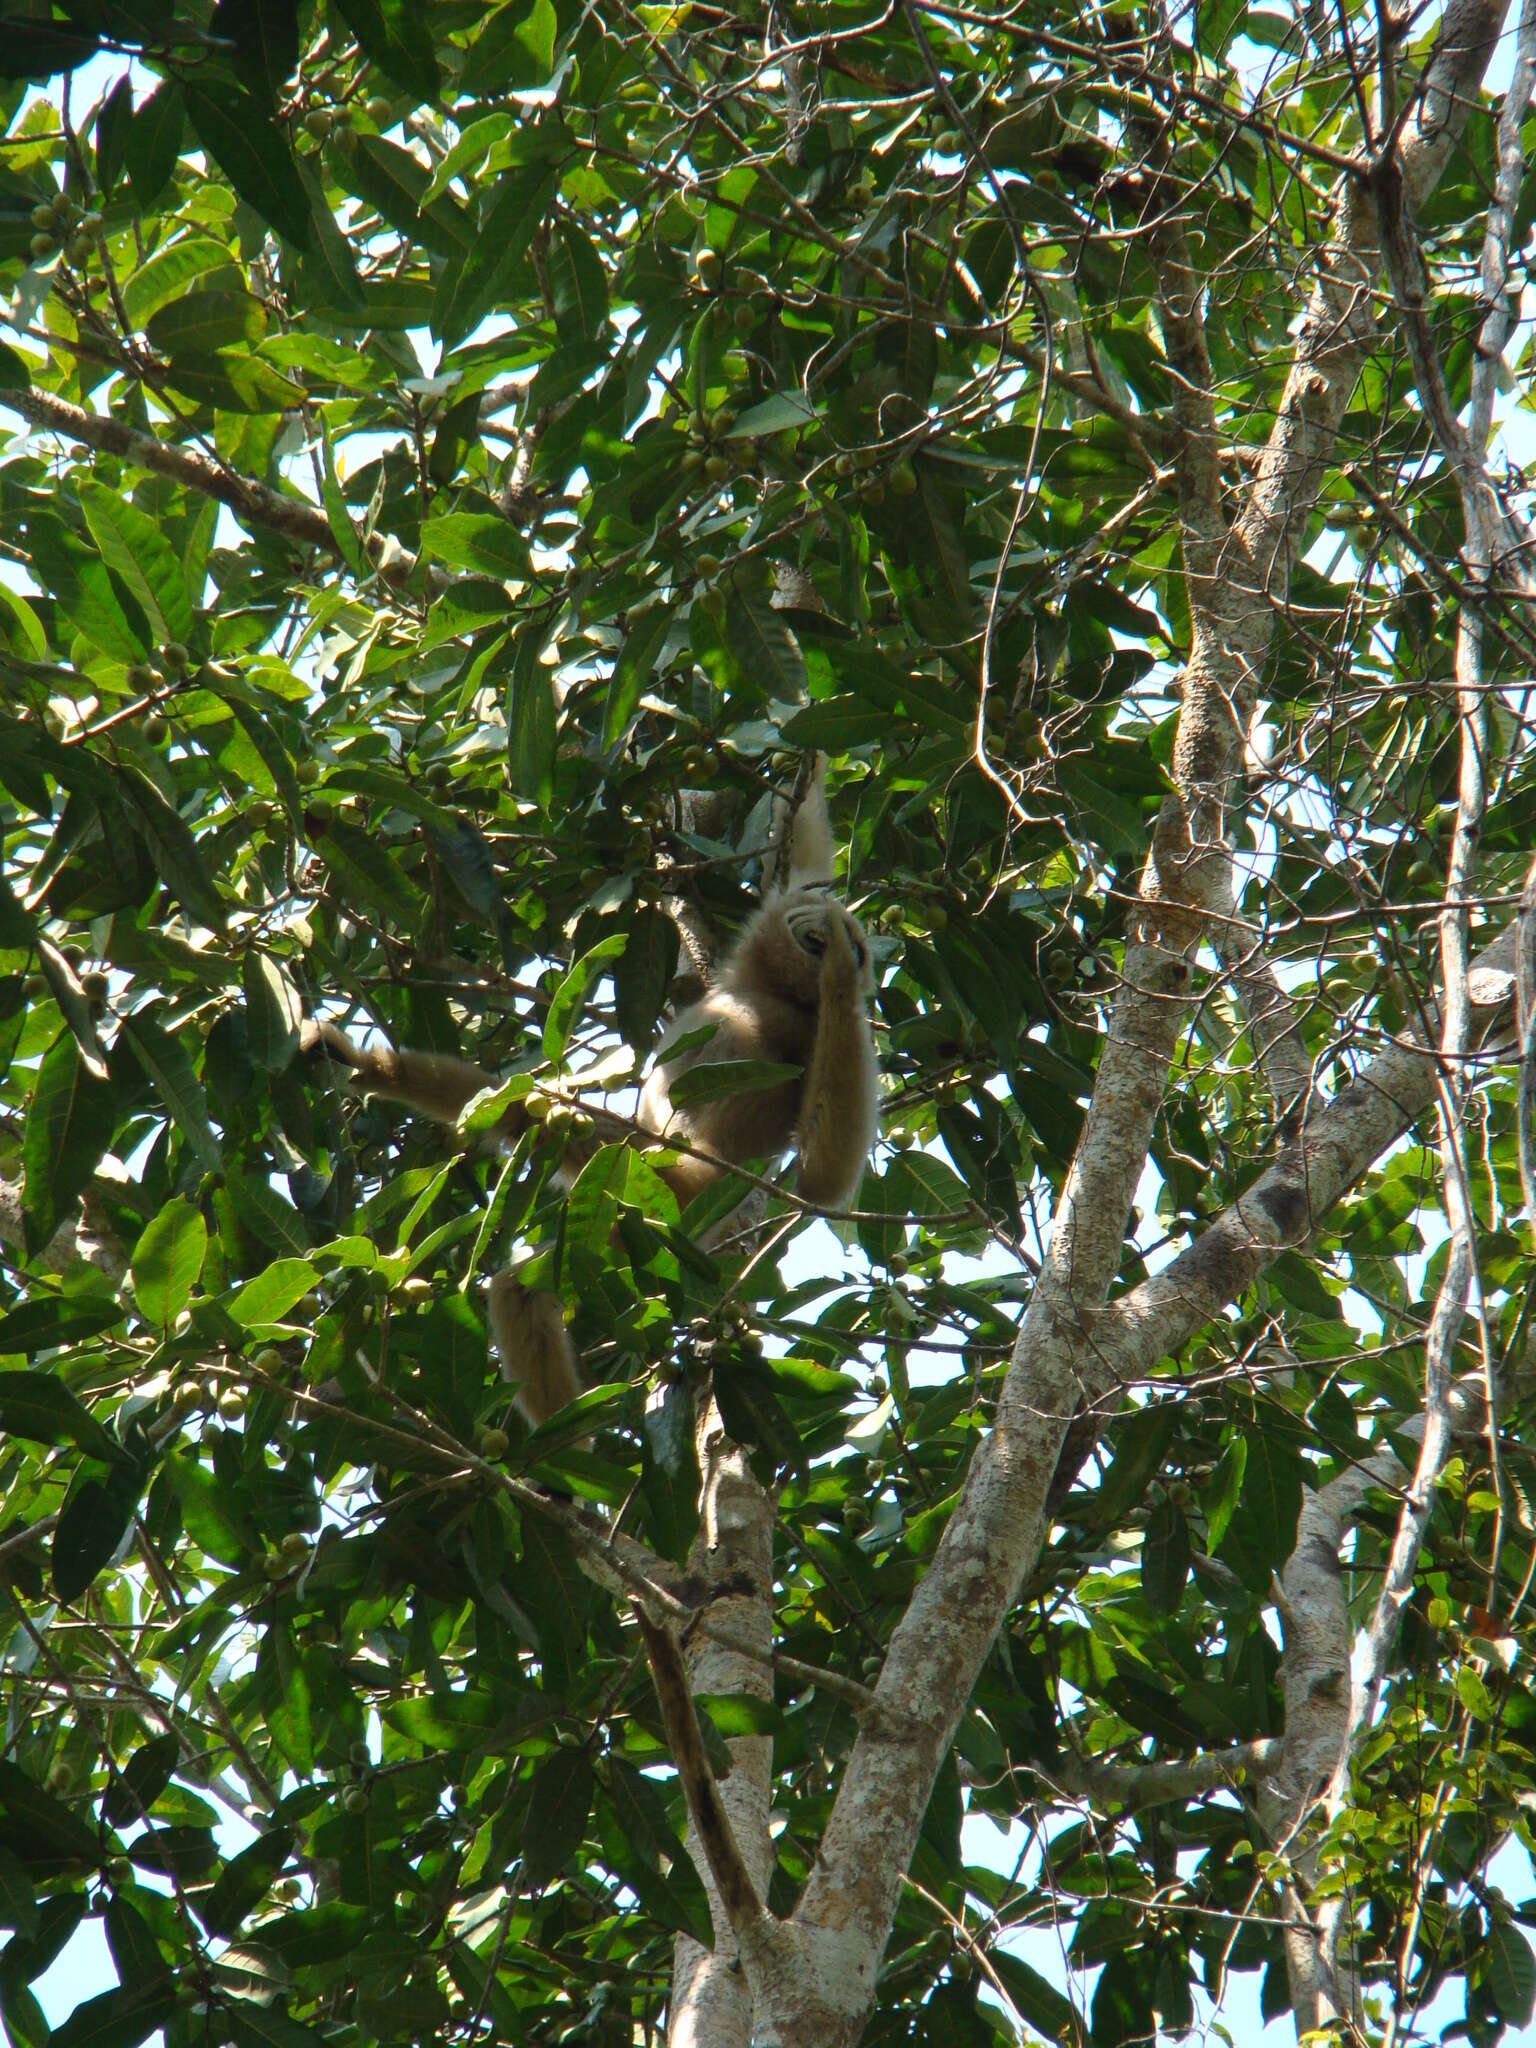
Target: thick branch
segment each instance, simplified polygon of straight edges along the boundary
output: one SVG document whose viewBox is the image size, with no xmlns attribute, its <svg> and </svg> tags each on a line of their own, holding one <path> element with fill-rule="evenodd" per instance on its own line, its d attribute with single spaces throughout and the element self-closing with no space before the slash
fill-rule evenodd
<svg viewBox="0 0 1536 2048">
<path fill-rule="evenodd" d="M 335 553 L 336 544 L 324 512 L 302 500 L 286 496 L 264 484 L 229 471 L 204 453 L 168 443 L 104 414 L 93 413 L 52 395 L 35 388 L 0 392 L 0 405 L 19 413 L 33 425 L 44 428 L 167 477 L 228 507 L 247 523 L 273 531 L 301 546 Z"/>
<path fill-rule="evenodd" d="M 681 1651 L 668 1629 L 652 1621 L 638 1602 L 634 1611 L 645 1643 L 669 1746 L 682 1783 L 690 1814 L 730 1925 L 745 1958 L 750 1959 L 767 1939 L 769 1918 L 748 1873 L 706 1755 Z"/>
</svg>

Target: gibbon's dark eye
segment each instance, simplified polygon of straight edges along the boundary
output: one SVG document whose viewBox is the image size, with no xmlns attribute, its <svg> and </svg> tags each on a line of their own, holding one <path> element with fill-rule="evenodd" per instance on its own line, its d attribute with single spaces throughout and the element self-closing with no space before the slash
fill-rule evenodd
<svg viewBox="0 0 1536 2048">
<path fill-rule="evenodd" d="M 798 939 L 804 950 L 819 958 L 824 954 L 826 942 L 826 932 L 819 926 L 812 926 L 797 934 Z"/>
</svg>

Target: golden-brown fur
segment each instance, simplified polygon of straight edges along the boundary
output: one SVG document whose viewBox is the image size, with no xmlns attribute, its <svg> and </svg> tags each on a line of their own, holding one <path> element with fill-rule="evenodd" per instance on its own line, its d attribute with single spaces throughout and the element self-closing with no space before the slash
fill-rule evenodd
<svg viewBox="0 0 1536 2048">
<path fill-rule="evenodd" d="M 773 889 L 743 930 L 707 994 L 680 1014 L 664 1036 L 642 1093 L 636 1121 L 643 1132 L 686 1148 L 659 1172 L 683 1206 L 727 1168 L 795 1151 L 797 1191 L 821 1209 L 844 1207 L 856 1192 L 876 1130 L 877 1069 L 865 1002 L 874 980 L 867 939 L 857 919 L 825 892 L 831 879 L 831 834 L 818 778 L 793 822 L 788 887 Z M 572 1400 L 581 1387 L 575 1355 L 555 1297 L 524 1289 L 509 1269 L 493 1280 L 487 1306 L 504 1378 L 516 1385 L 518 1405 L 535 1425 Z M 393 1098 L 444 1123 L 455 1123 L 472 1097 L 495 1080 L 470 1062 L 438 1055 L 360 1048 L 329 1023 L 310 1021 L 305 1026 L 301 1050 L 322 1051 L 347 1068 L 361 1091 Z M 718 1061 L 767 1061 L 801 1067 L 799 1078 L 695 1105 L 674 1106 L 671 1093 L 680 1075 Z M 513 1139 L 528 1125 L 527 1110 L 518 1103 L 502 1119 L 496 1135 Z M 709 1038 L 670 1057 L 668 1049 L 712 1027 Z M 616 1124 L 611 1135 L 633 1135 Z"/>
</svg>

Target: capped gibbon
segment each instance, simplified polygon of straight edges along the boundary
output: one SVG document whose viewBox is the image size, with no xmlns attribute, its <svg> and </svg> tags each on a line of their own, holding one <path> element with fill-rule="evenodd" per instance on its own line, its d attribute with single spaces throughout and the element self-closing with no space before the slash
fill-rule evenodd
<svg viewBox="0 0 1536 2048">
<path fill-rule="evenodd" d="M 659 1172 L 683 1206 L 728 1167 L 796 1153 L 796 1189 L 809 1203 L 828 1210 L 847 1205 L 858 1186 L 876 1131 L 878 1073 L 866 1002 L 874 984 L 869 944 L 858 919 L 826 893 L 832 881 L 832 837 L 819 773 L 791 820 L 786 879 L 770 885 L 703 997 L 679 1014 L 664 1035 L 641 1094 L 636 1125 L 600 1122 L 599 1138 L 659 1139 L 680 1149 L 680 1157 Z M 558 1298 L 524 1287 L 510 1269 L 491 1282 L 487 1305 L 501 1369 L 525 1417 L 535 1426 L 576 1397 L 582 1383 Z M 324 1054 L 350 1071 L 351 1085 L 361 1092 L 391 1098 L 443 1123 L 454 1124 L 472 1097 L 496 1082 L 468 1061 L 440 1055 L 359 1047 L 331 1024 L 309 1019 L 303 1028 L 301 1052 Z M 679 1106 L 672 1093 L 681 1074 L 720 1061 L 763 1061 L 800 1067 L 800 1075 L 767 1088 Z M 500 1120 L 495 1136 L 512 1141 L 528 1126 L 528 1110 L 519 1102 Z M 572 1145 L 567 1158 L 579 1166 L 583 1150 Z"/>
</svg>

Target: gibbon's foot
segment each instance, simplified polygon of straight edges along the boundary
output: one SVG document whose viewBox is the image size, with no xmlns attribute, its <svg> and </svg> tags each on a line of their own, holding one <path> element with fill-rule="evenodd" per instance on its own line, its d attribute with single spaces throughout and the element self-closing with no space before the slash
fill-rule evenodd
<svg viewBox="0 0 1536 2048">
<path fill-rule="evenodd" d="M 558 1295 L 526 1288 L 509 1268 L 494 1276 L 488 1292 L 488 1312 L 503 1379 L 515 1388 L 515 1403 L 531 1425 L 536 1427 L 576 1398 L 581 1388 L 573 1349 Z"/>
</svg>

